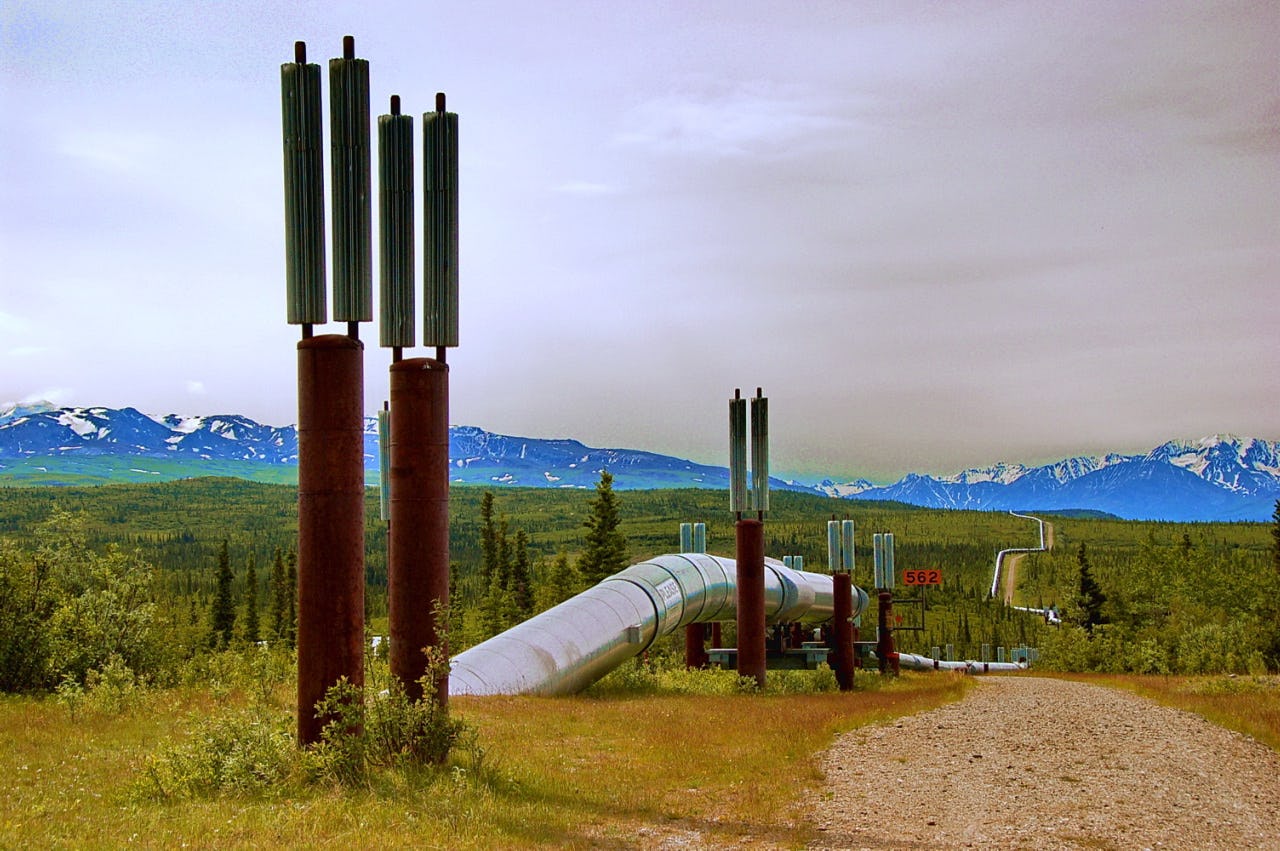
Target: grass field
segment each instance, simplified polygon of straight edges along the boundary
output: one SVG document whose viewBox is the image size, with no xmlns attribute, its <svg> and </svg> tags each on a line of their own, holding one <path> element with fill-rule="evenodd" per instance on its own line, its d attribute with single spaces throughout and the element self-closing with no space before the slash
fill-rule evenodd
<svg viewBox="0 0 1280 851">
<path fill-rule="evenodd" d="M 216 698 L 206 689 L 146 693 L 131 710 L 120 714 L 81 713 L 75 721 L 57 700 L 7 696 L 0 705 L 0 847 L 380 847 L 501 848 L 539 846 L 592 848 L 634 847 L 639 836 L 696 831 L 709 840 L 731 842 L 746 838 L 799 847 L 813 835 L 796 803 L 802 792 L 820 782 L 814 758 L 840 731 L 932 707 L 961 696 L 970 685 L 961 677 L 920 675 L 846 694 L 697 696 L 689 695 L 455 699 L 453 712 L 474 728 L 486 753 L 479 772 L 465 753 L 459 764 L 437 771 L 384 770 L 356 788 L 312 786 L 192 801 L 156 802 L 138 794 L 145 759 L 167 738 L 186 735 L 222 704 L 244 701 L 239 695 Z"/>
<path fill-rule="evenodd" d="M 974 680 L 960 676 L 908 674 L 886 685 L 868 674 L 852 694 L 746 695 L 637 694 L 609 691 L 570 698 L 454 698 L 453 712 L 475 731 L 480 748 L 462 747 L 453 763 L 441 769 L 382 769 L 355 786 L 290 783 L 253 792 L 184 800 L 158 800 L 147 794 L 146 760 L 169 742 L 198 735 L 203 721 L 250 702 L 243 692 L 204 688 L 142 692 L 123 713 L 82 708 L 74 717 L 56 698 L 4 697 L 0 706 L 0 847 L 378 847 L 499 848 L 523 847 L 622 848 L 684 837 L 712 843 L 801 847 L 815 836 L 798 802 L 822 781 L 814 759 L 841 731 L 938 706 L 963 696 Z M 1276 678 L 1072 676 L 1081 680 L 1131 691 L 1199 714 L 1280 749 L 1280 683 Z M 283 683 L 270 695 L 270 712 L 286 726 L 290 689 Z"/>
</svg>

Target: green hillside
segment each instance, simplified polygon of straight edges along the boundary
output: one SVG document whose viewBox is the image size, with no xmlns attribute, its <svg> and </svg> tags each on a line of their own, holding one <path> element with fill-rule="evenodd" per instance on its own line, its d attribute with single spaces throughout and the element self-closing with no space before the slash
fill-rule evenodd
<svg viewBox="0 0 1280 851">
<path fill-rule="evenodd" d="M 1061 629 L 987 598 L 997 550 L 1037 544 L 1036 523 L 1001 513 L 927 510 L 895 504 L 855 502 L 777 491 L 765 527 L 769 556 L 800 555 L 809 571 L 826 571 L 826 520 L 851 517 L 857 528 L 856 584 L 870 585 L 871 534 L 888 531 L 896 535 L 896 569 L 938 568 L 944 585 L 928 592 L 923 630 L 899 633 L 901 649 L 926 652 L 933 646 L 955 645 L 957 657 L 978 658 L 982 645 L 1028 644 L 1045 648 L 1048 663 L 1114 670 L 1243 670 L 1271 657 L 1276 576 L 1271 531 L 1267 524 L 1181 524 L 1129 522 L 1089 517 L 1050 517 L 1058 547 L 1052 552 L 1027 556 L 1019 570 L 1015 604 L 1034 606 L 1058 605 L 1069 621 Z M 259 602 L 268 599 L 267 569 L 277 548 L 288 553 L 296 544 L 296 487 L 227 478 L 203 478 L 161 483 L 49 487 L 0 488 L 0 536 L 28 553 L 37 546 L 36 529 L 56 508 L 81 516 L 88 545 L 99 550 L 114 544 L 156 566 L 157 593 L 167 609 L 187 613 L 191 622 L 201 622 L 214 596 L 217 552 L 226 540 L 236 578 L 235 599 L 242 600 L 245 566 L 251 552 L 258 566 Z M 733 555 L 733 521 L 724 491 L 688 489 L 620 492 L 622 526 L 633 562 L 677 549 L 679 522 L 706 522 L 709 552 Z M 494 491 L 494 516 L 505 523 L 507 542 L 523 532 L 533 585 L 548 584 L 557 553 L 573 558 L 581 548 L 593 492 L 504 488 Z M 456 486 L 451 491 L 450 545 L 455 574 L 454 608 L 460 646 L 486 636 L 474 613 L 490 596 L 481 573 L 482 487 Z M 375 627 L 386 612 L 385 528 L 378 518 L 377 491 L 369 489 L 366 517 L 368 612 Z M 1079 545 L 1106 597 L 1105 623 L 1086 630 L 1068 625 L 1078 618 Z M 920 626 L 920 606 L 899 605 L 902 627 Z"/>
</svg>

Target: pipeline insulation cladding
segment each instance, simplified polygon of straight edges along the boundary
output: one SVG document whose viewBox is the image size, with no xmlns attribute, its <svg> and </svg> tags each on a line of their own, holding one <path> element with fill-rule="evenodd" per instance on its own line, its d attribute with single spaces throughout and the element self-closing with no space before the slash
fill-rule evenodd
<svg viewBox="0 0 1280 851">
<path fill-rule="evenodd" d="M 414 180 L 413 117 L 408 115 L 386 114 L 378 118 L 379 158 L 380 346 L 411 348 L 415 345 L 415 291 Z"/>
<path fill-rule="evenodd" d="M 287 306 L 287 321 L 291 324 L 323 324 L 327 321 L 321 83 L 319 65 L 292 61 L 281 65 L 282 116 L 284 176 Z"/>
<path fill-rule="evenodd" d="M 369 68 L 367 60 L 352 58 L 333 58 L 329 62 L 332 202 L 332 229 L 334 293 L 333 311 L 335 320 L 342 322 L 370 321 L 372 317 L 372 285 Z"/>
<path fill-rule="evenodd" d="M 458 343 L 458 245 L 459 241 L 458 200 L 458 114 L 441 110 L 423 115 L 424 173 L 423 177 L 424 199 L 424 346 L 456 347 Z"/>
</svg>

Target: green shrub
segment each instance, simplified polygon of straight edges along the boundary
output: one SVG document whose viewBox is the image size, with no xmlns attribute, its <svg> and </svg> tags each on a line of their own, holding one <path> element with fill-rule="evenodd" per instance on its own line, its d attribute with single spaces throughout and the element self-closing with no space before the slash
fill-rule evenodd
<svg viewBox="0 0 1280 851">
<path fill-rule="evenodd" d="M 82 711 L 98 712 L 104 714 L 117 715 L 135 706 L 148 691 L 146 681 L 137 677 L 118 655 L 112 655 L 102 667 L 87 671 L 83 685 L 73 673 L 67 672 L 55 692 L 58 702 L 64 705 L 73 719 Z"/>
<path fill-rule="evenodd" d="M 243 709 L 196 720 L 190 736 L 183 741 L 165 743 L 157 753 L 147 758 L 135 790 L 143 797 L 165 800 L 202 798 L 221 794 L 244 795 L 281 791 L 297 769 L 298 753 L 291 730 L 291 719 L 282 714 L 271 717 L 257 709 Z"/>
<path fill-rule="evenodd" d="M 589 688 L 586 694 L 596 697 L 655 695 L 717 695 L 748 694 L 760 692 L 753 677 L 740 677 L 735 670 L 722 668 L 690 669 L 685 666 L 682 657 L 676 654 L 656 654 L 648 659 L 637 658 L 624 663 Z M 825 663 L 814 670 L 772 670 L 767 673 L 764 694 L 806 694 L 836 691 L 838 686 L 834 673 Z"/>
<path fill-rule="evenodd" d="M 426 765 L 443 765 L 466 728 L 464 723 L 449 716 L 447 709 L 435 700 L 430 685 L 443 660 L 443 655 L 437 655 L 429 661 L 427 673 L 420 680 L 425 696 L 421 701 L 410 699 L 397 679 L 389 678 L 384 690 L 358 688 L 342 678 L 317 705 L 317 715 L 328 718 L 321 734 L 321 741 L 304 755 L 307 772 L 314 778 L 344 785 L 353 785 L 364 781 L 373 769 Z"/>
</svg>

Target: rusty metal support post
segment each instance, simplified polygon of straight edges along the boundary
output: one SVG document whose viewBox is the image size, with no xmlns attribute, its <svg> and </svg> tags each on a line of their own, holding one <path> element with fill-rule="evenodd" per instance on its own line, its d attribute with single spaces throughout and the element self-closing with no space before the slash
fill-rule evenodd
<svg viewBox="0 0 1280 851">
<path fill-rule="evenodd" d="M 892 594 L 887 591 L 881 591 L 878 596 L 878 629 L 876 653 L 878 658 L 879 670 L 882 675 L 891 672 L 896 675 L 899 671 L 891 625 L 893 620 L 892 607 Z"/>
<path fill-rule="evenodd" d="M 394 362 L 390 368 L 390 536 L 388 582 L 391 670 L 412 700 L 423 698 L 422 677 L 429 672 L 424 648 L 437 648 L 446 654 L 445 631 L 449 592 L 448 487 L 448 366 L 436 359 L 414 358 Z M 442 707 L 448 701 L 448 673 L 446 665 L 434 680 L 434 694 Z"/>
<path fill-rule="evenodd" d="M 705 645 L 707 631 L 706 624 L 699 623 L 686 626 L 685 631 L 685 663 L 687 668 L 705 669 L 709 663 L 709 657 Z"/>
<path fill-rule="evenodd" d="M 363 344 L 344 335 L 313 336 L 298 343 L 298 372 L 299 508 L 297 652 L 298 666 L 297 726 L 300 743 L 317 743 L 327 719 L 316 717 L 315 705 L 342 676 L 356 687 L 363 687 L 365 562 L 364 543 Z"/>
<path fill-rule="evenodd" d="M 834 670 L 841 692 L 852 690 L 854 679 L 854 652 L 852 632 L 852 587 L 850 574 L 843 572 L 837 572 L 832 575 L 833 597 L 833 614 Z"/>
<path fill-rule="evenodd" d="M 762 689 L 766 680 L 764 573 L 764 523 L 756 519 L 739 519 L 735 525 L 736 548 L 737 628 L 737 662 L 739 675 L 753 677 Z"/>
</svg>

